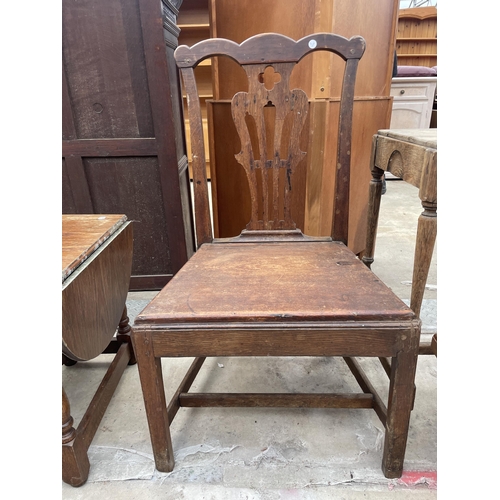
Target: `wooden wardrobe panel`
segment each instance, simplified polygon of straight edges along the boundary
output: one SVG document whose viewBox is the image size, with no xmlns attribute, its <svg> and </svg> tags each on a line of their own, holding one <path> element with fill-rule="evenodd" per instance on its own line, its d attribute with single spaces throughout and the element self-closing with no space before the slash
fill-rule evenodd
<svg viewBox="0 0 500 500">
<path fill-rule="evenodd" d="M 355 90 L 356 96 L 365 97 L 371 96 L 380 97 L 389 96 L 390 90 L 394 59 L 397 16 L 399 5 L 399 0 L 379 0 L 375 2 L 368 2 L 364 0 L 356 0 L 333 1 L 333 20 L 332 31 L 348 38 L 360 34 L 366 41 L 366 50 L 359 64 Z M 339 97 L 332 93 L 332 97 Z"/>
<path fill-rule="evenodd" d="M 356 253 L 363 252 L 365 243 L 368 188 L 371 177 L 369 165 L 372 137 L 390 118 L 392 107 L 391 97 L 366 99 L 359 98 L 354 101 L 353 124 L 363 123 L 363 127 L 353 126 L 351 170 L 351 179 L 355 179 L 350 186 L 349 231 L 348 246 Z M 331 232 L 332 216 L 334 210 L 335 160 L 334 155 L 324 155 L 323 161 L 319 158 L 309 158 L 306 199 L 305 226 L 305 234 L 328 236 Z M 338 122 L 339 104 L 337 100 L 312 102 L 310 110 L 311 128 L 311 140 L 324 141 L 324 151 L 335 151 L 337 146 L 336 135 L 322 132 L 332 128 Z M 310 143 L 309 149 L 313 149 Z"/>
<path fill-rule="evenodd" d="M 362 35 L 367 43 L 367 49 L 359 65 L 355 92 L 356 98 L 353 121 L 353 153 L 351 171 L 349 238 L 349 246 L 357 253 L 363 252 L 365 244 L 366 215 L 370 177 L 369 158 L 371 147 L 371 138 L 378 129 L 389 127 L 392 102 L 390 89 L 394 57 L 398 0 L 380 0 L 374 3 L 363 0 L 302 1 L 298 0 L 279 0 L 272 2 L 261 0 L 211 0 L 209 5 L 211 17 L 211 33 L 213 37 L 227 38 L 239 43 L 252 35 L 264 32 L 279 32 L 296 40 L 313 32 L 334 32 L 346 37 Z M 340 68 L 343 63 L 333 55 L 318 52 L 305 57 L 292 72 L 291 85 L 305 89 L 310 101 L 307 132 L 309 140 L 323 143 L 322 153 L 314 158 L 307 156 L 306 165 L 300 177 L 303 188 L 294 199 L 295 214 L 299 214 L 301 229 L 312 235 L 329 235 L 331 230 L 334 178 L 335 167 L 332 163 L 337 149 L 330 138 L 336 134 L 338 120 L 334 119 L 335 101 L 340 95 L 342 82 Z M 226 167 L 226 162 L 231 162 L 239 143 L 237 135 L 228 132 L 222 137 L 212 137 L 211 148 L 216 154 L 211 160 L 214 207 L 218 207 L 214 217 L 215 233 L 222 237 L 233 235 L 241 231 L 249 209 L 245 197 L 240 194 L 240 182 L 246 181 L 234 168 Z M 234 63 L 219 58 L 213 65 L 214 91 L 216 99 L 229 99 L 245 84 L 246 76 Z"/>
<path fill-rule="evenodd" d="M 62 25 L 63 47 L 63 59 L 71 97 L 73 115 L 78 139 L 133 137 L 150 137 L 154 135 L 143 43 L 138 1 L 108 0 L 104 2 L 95 1 L 75 2 L 70 6 L 63 2 L 63 20 Z"/>
<path fill-rule="evenodd" d="M 179 31 L 175 24 L 178 8 L 182 0 L 88 0 L 78 2 L 63 0 L 62 11 L 63 78 L 62 98 L 63 102 L 63 169 L 62 173 L 63 213 L 121 213 L 134 221 L 134 255 L 130 288 L 136 290 L 161 289 L 194 252 L 194 241 L 184 134 L 181 113 L 182 108 L 178 74 L 173 57 Z"/>
<path fill-rule="evenodd" d="M 282 0 L 273 2 L 258 0 L 240 0 L 236 2 L 229 0 L 212 0 L 211 6 L 212 10 L 211 36 L 230 39 L 238 43 L 256 34 L 268 32 L 274 32 L 282 34 L 296 40 L 314 32 L 315 14 L 315 2 L 305 2 L 301 0 L 287 0 L 285 4 Z M 216 61 L 214 71 L 220 75 L 228 75 L 223 78 L 214 77 L 214 99 L 230 99 L 241 86 L 246 84 L 246 78 L 243 71 L 236 72 L 234 68 L 238 67 L 228 59 L 219 57 Z M 311 84 L 312 58 L 308 58 L 308 65 L 302 64 L 303 71 L 298 73 L 294 69 L 294 78 L 290 83 L 301 88 L 308 89 Z M 236 19 L 245 19 L 245 22 L 235 22 Z"/>
<path fill-rule="evenodd" d="M 134 220 L 134 233 L 135 237 L 134 248 L 133 268 L 138 275 L 145 275 L 149 273 L 156 275 L 163 275 L 174 274 L 168 250 L 169 244 L 168 235 L 163 232 L 151 237 L 157 227 L 166 227 L 166 220 L 163 207 L 158 206 L 157 200 L 162 196 L 158 168 L 158 160 L 154 157 L 134 157 L 121 158 L 114 158 L 88 158 L 84 160 L 85 171 L 90 191 L 94 204 L 95 213 L 111 214 L 118 202 L 125 211 L 129 220 Z"/>
</svg>

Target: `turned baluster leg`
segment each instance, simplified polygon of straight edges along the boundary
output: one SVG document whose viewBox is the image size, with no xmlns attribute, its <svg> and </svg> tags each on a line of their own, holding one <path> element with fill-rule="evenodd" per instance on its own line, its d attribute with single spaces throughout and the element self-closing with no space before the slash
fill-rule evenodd
<svg viewBox="0 0 500 500">
<path fill-rule="evenodd" d="M 384 475 L 388 478 L 399 478 L 402 474 L 408 434 L 411 411 L 413 407 L 415 392 L 414 379 L 417 365 L 420 328 L 416 328 L 411 334 L 405 334 L 404 346 L 392 360 L 386 424 L 382 468 Z"/>
<path fill-rule="evenodd" d="M 422 203 L 424 210 L 418 219 L 417 238 L 415 252 L 413 275 L 410 306 L 417 316 L 420 316 L 421 307 L 428 275 L 432 258 L 437 232 L 437 211 L 436 204 L 429 204 L 424 202 Z"/>
<path fill-rule="evenodd" d="M 419 217 L 417 231 L 411 294 L 410 307 L 419 317 L 424 293 L 433 253 L 437 232 L 437 152 L 428 149 L 425 156 L 424 167 L 422 175 L 419 194 L 422 204 L 424 210 Z"/>
<path fill-rule="evenodd" d="M 71 418 L 69 401 L 63 387 L 62 392 L 62 444 L 66 444 L 70 442 L 75 439 L 76 435 L 76 431 L 73 427 L 73 418 Z"/>
<path fill-rule="evenodd" d="M 362 261 L 369 269 L 374 260 L 374 254 L 376 237 L 379 215 L 381 198 L 383 183 L 383 170 L 375 166 L 376 136 L 373 138 L 371 158 L 371 168 L 372 178 L 369 187 L 368 212 L 367 217 L 367 234 L 365 251 L 362 258 Z"/>
<path fill-rule="evenodd" d="M 156 469 L 161 472 L 171 472 L 174 467 L 174 456 L 171 439 L 161 364 L 161 359 L 154 356 L 153 343 L 151 332 L 140 332 L 134 331 L 132 337 L 138 368 L 150 434 Z"/>
<path fill-rule="evenodd" d="M 72 366 L 76 364 L 78 362 L 69 358 L 63 353 L 62 354 L 62 364 L 66 366 Z"/>
<path fill-rule="evenodd" d="M 63 481 L 73 486 L 79 486 L 85 483 L 88 477 L 90 465 L 85 444 L 78 437 L 77 432 L 73 427 L 73 419 L 70 413 L 70 404 L 63 387 L 62 392 L 62 477 Z"/>
<path fill-rule="evenodd" d="M 117 333 L 116 338 L 119 342 L 124 343 L 124 342 L 129 343 L 130 353 L 130 359 L 127 365 L 132 365 L 136 364 L 136 361 L 130 334 L 131 330 L 131 327 L 129 323 L 129 319 L 127 309 L 125 305 L 119 324 Z"/>
</svg>

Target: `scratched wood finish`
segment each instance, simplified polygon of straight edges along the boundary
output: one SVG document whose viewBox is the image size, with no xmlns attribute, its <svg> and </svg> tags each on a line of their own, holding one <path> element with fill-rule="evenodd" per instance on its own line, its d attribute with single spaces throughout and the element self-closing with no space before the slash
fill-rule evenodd
<svg viewBox="0 0 500 500">
<path fill-rule="evenodd" d="M 385 318 L 407 320 L 414 317 L 409 308 L 399 299 L 343 245 L 338 243 L 306 241 L 302 243 L 298 242 L 258 243 L 236 243 L 203 245 L 178 273 L 168 288 L 158 294 L 136 320 L 136 324 L 214 322 L 230 316 L 234 322 L 324 321 L 350 321 L 355 311 L 357 321 L 378 320 L 382 309 Z"/>
<path fill-rule="evenodd" d="M 62 277 L 63 281 L 114 233 L 121 228 L 127 219 L 124 215 L 93 215 L 83 216 L 62 215 Z"/>
<path fill-rule="evenodd" d="M 187 161 L 184 144 L 178 74 L 172 55 L 176 46 L 179 30 L 175 24 L 175 18 L 180 1 L 130 0 L 89 0 L 77 2 L 64 0 L 62 4 L 62 109 L 62 168 L 63 214 L 122 213 L 135 222 L 133 267 L 130 288 L 136 290 L 161 289 L 194 251 L 194 244 Z"/>
<path fill-rule="evenodd" d="M 102 353 L 113 337 L 121 319 L 128 291 L 131 271 L 133 240 L 132 224 L 122 216 L 80 215 L 82 216 L 63 216 L 63 265 L 62 306 L 63 316 L 62 345 L 63 353 L 72 360 L 81 361 L 92 359 Z"/>
<path fill-rule="evenodd" d="M 255 36 L 241 44 L 219 39 L 208 40 L 190 47 L 180 46 L 175 53 L 187 94 L 192 146 L 196 231 L 199 247 L 196 253 L 136 318 L 132 333 L 156 467 L 159 471 L 168 472 L 175 467 L 170 426 L 179 408 L 193 406 L 251 406 L 278 407 L 373 408 L 385 428 L 385 449 L 382 459 L 384 474 L 389 478 L 401 477 L 412 402 L 420 323 L 414 312 L 371 272 L 346 245 L 348 234 L 349 172 L 355 69 L 364 49 L 362 38 L 354 37 L 349 40 L 332 34 L 314 34 L 297 41 L 275 34 Z M 325 49 L 343 60 L 346 68 L 342 97 L 337 107 L 339 119 L 336 162 L 335 213 L 331 230 L 334 237 L 306 237 L 293 220 L 294 171 L 304 157 L 301 148 L 302 132 L 309 106 L 306 94 L 288 86 L 291 68 L 310 51 Z M 231 114 L 241 146 L 234 154 L 237 165 L 249 182 L 249 223 L 239 236 L 213 239 L 208 210 L 208 197 L 201 115 L 193 69 L 199 63 L 215 54 L 224 53 L 242 65 L 249 81 L 248 89 L 235 95 L 231 101 Z M 207 356 L 322 356 L 343 356 L 363 391 L 352 394 L 199 394 L 188 391 Z M 389 400 L 386 405 L 360 366 L 351 358 L 356 356 L 391 357 Z M 194 361 L 167 407 L 163 384 L 162 357 L 195 357 Z"/>
<path fill-rule="evenodd" d="M 373 396 L 369 394 L 286 394 L 278 393 L 266 394 L 252 393 L 228 394 L 194 393 L 190 394 L 182 393 L 179 396 L 180 402 L 183 407 L 241 407 L 306 408 L 312 407 L 323 408 L 373 408 Z"/>
</svg>

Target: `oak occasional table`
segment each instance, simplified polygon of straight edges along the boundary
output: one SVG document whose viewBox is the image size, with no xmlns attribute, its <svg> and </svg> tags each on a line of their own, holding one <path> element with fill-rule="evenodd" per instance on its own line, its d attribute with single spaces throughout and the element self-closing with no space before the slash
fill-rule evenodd
<svg viewBox="0 0 500 500">
<path fill-rule="evenodd" d="M 90 466 L 87 451 L 124 370 L 127 365 L 135 362 L 130 341 L 126 302 L 131 273 L 133 241 L 132 223 L 123 215 L 62 215 L 62 363 L 69 366 L 77 362 L 90 360 L 104 353 L 116 353 L 95 395 L 76 429 L 73 425 L 68 397 L 62 389 L 62 480 L 73 486 L 80 486 L 87 480 Z"/>
<path fill-rule="evenodd" d="M 419 217 L 417 230 L 410 307 L 419 316 L 437 233 L 437 128 L 431 129 L 391 129 L 379 130 L 373 137 L 371 160 L 372 179 L 370 184 L 366 249 L 362 260 L 369 268 L 373 262 L 375 244 L 382 189 L 382 175 L 387 171 L 418 188 L 423 211 Z M 420 345 L 420 354 L 437 354 L 437 335 L 433 335 L 432 343 Z"/>
</svg>

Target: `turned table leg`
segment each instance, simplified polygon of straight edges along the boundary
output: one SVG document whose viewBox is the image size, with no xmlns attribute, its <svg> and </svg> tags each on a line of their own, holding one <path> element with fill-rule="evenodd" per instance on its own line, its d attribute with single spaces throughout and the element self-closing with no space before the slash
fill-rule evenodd
<svg viewBox="0 0 500 500">
<path fill-rule="evenodd" d="M 376 146 L 376 137 L 374 137 L 372 146 L 371 161 L 371 168 L 372 178 L 369 187 L 368 212 L 367 217 L 367 233 L 365 251 L 362 258 L 362 261 L 369 269 L 374 260 L 374 254 L 376 237 L 379 215 L 383 182 L 383 177 L 384 171 L 374 165 L 374 161 Z"/>
<path fill-rule="evenodd" d="M 119 324 L 117 333 L 116 338 L 120 343 L 128 343 L 130 348 L 130 359 L 127 365 L 132 365 L 136 364 L 136 361 L 133 349 L 130 332 L 131 332 L 131 327 L 129 323 L 129 319 L 126 304 L 125 306 Z"/>
<path fill-rule="evenodd" d="M 422 203 L 423 211 L 419 217 L 417 231 L 414 263 L 410 306 L 417 316 L 420 316 L 421 307 L 429 270 L 433 253 L 437 232 L 437 152 L 432 150 L 427 150 L 425 154 L 423 170 L 420 185 L 419 195 Z"/>
<path fill-rule="evenodd" d="M 422 203 L 424 210 L 418 219 L 417 237 L 416 242 L 412 285 L 410 306 L 417 316 L 420 316 L 421 307 L 428 275 L 432 258 L 437 232 L 437 208 L 435 204 L 424 202 Z"/>
<path fill-rule="evenodd" d="M 87 447 L 78 436 L 76 431 L 73 427 L 73 419 L 70 413 L 70 404 L 63 387 L 62 392 L 62 478 L 64 482 L 73 486 L 80 486 L 87 481 L 90 467 L 90 465 L 87 454 Z"/>
</svg>

